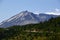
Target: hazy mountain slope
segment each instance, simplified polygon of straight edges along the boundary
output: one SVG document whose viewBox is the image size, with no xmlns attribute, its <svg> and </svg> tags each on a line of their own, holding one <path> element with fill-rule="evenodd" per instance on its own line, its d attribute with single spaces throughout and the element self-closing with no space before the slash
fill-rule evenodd
<svg viewBox="0 0 60 40">
<path fill-rule="evenodd" d="M 31 12 L 25 11 L 23 11 L 18 14 L 12 17 L 7 20 L 4 21 L 0 23 L 0 27 L 7 27 L 17 25 L 24 25 L 29 24 L 33 24 L 46 21 L 50 19 L 52 17 L 56 17 L 56 15 L 52 15 L 44 14 L 42 13 L 38 15 Z"/>
<path fill-rule="evenodd" d="M 34 23 L 38 23 L 39 21 L 37 17 L 35 16 L 36 15 L 31 12 L 26 11 L 22 11 L 22 12 L 14 16 L 7 20 L 2 22 L 0 25 L 0 27 L 5 27 L 6 26 L 7 27 L 15 25 L 24 25 Z"/>
</svg>

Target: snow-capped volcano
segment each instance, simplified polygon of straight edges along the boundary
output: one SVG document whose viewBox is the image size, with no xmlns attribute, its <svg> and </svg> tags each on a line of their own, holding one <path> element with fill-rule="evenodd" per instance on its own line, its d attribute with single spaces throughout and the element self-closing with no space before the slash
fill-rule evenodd
<svg viewBox="0 0 60 40">
<path fill-rule="evenodd" d="M 18 14 L 4 21 L 0 23 L 0 27 L 4 27 L 4 28 L 16 25 L 24 25 L 29 24 L 33 24 L 45 21 L 51 18 L 52 17 L 56 17 L 56 15 L 54 15 L 42 14 L 42 13 L 38 15 L 31 12 L 25 11 L 23 11 Z"/>
</svg>

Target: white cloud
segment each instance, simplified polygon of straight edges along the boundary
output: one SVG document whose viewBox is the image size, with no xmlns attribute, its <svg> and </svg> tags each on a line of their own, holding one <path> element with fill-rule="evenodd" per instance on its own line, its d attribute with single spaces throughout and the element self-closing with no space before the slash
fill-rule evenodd
<svg viewBox="0 0 60 40">
<path fill-rule="evenodd" d="M 56 15 L 60 15 L 60 13 L 54 12 L 46 12 L 46 14 L 51 14 Z"/>
<path fill-rule="evenodd" d="M 45 12 L 45 14 L 49 14 L 52 15 L 50 14 L 55 15 L 60 15 L 60 9 L 57 8 L 53 11 L 49 12 Z M 34 14 L 38 14 L 43 13 L 39 11 L 35 11 Z"/>
<path fill-rule="evenodd" d="M 57 9 L 56 7 L 55 11 L 58 12 L 60 11 L 60 9 Z"/>
<path fill-rule="evenodd" d="M 53 12 L 44 12 L 47 14 L 59 15 L 60 15 L 60 9 L 55 9 L 55 11 Z"/>
<path fill-rule="evenodd" d="M 40 11 L 35 11 L 34 14 L 40 14 Z"/>
</svg>

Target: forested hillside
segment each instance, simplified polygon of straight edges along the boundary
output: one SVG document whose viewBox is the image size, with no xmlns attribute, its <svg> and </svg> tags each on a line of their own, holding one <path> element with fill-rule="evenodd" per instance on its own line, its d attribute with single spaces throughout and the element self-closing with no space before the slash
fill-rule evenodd
<svg viewBox="0 0 60 40">
<path fill-rule="evenodd" d="M 41 22 L 37 24 L 32 24 L 21 26 L 14 26 L 7 28 L 0 28 L 0 40 L 60 40 L 60 17 L 56 17 L 58 18 L 51 18 L 49 21 Z"/>
</svg>

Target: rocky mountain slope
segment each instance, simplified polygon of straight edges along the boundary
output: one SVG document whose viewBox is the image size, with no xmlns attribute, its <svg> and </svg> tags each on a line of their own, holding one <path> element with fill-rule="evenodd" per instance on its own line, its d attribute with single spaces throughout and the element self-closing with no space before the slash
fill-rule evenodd
<svg viewBox="0 0 60 40">
<path fill-rule="evenodd" d="M 38 14 L 35 14 L 31 12 L 27 11 L 23 11 L 18 14 L 4 21 L 0 23 L 0 27 L 4 28 L 3 27 L 5 28 L 6 27 L 17 25 L 22 25 L 31 24 L 35 24 L 41 22 L 47 21 L 51 18 L 53 17 L 54 18 L 58 16 L 56 15 L 51 15 L 42 13 Z"/>
</svg>

